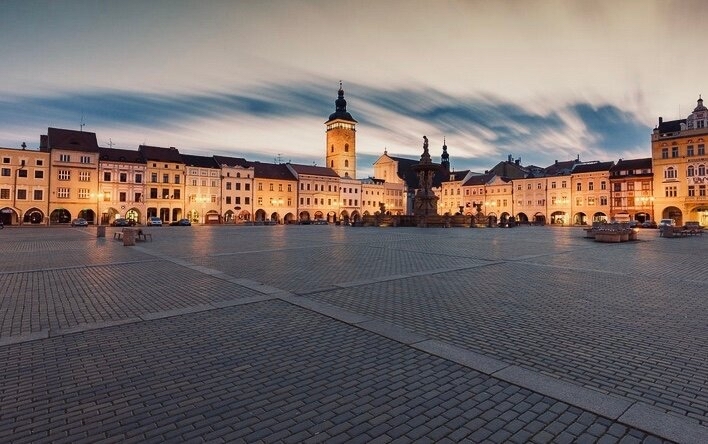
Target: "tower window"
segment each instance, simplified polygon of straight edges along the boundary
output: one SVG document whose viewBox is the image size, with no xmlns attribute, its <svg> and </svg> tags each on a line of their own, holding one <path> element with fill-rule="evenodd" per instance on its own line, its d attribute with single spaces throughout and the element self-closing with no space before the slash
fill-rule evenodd
<svg viewBox="0 0 708 444">
<path fill-rule="evenodd" d="M 345 152 L 349 152 L 349 145 L 347 144 L 345 144 Z"/>
<path fill-rule="evenodd" d="M 333 168 L 334 168 L 334 163 L 333 159 L 330 163 L 330 167 Z"/>
<path fill-rule="evenodd" d="M 334 152 L 334 145 L 331 145 L 331 152 Z"/>
<path fill-rule="evenodd" d="M 350 166 L 349 165 L 349 164 L 348 160 L 345 160 L 344 163 L 345 168 Z"/>
</svg>

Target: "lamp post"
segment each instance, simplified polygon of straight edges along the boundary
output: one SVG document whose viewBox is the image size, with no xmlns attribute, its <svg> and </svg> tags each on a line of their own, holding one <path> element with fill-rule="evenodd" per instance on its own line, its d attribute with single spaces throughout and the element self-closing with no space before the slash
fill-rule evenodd
<svg viewBox="0 0 708 444">
<path fill-rule="evenodd" d="M 201 208 L 202 224 L 206 224 L 206 217 L 204 207 L 205 209 L 205 205 L 208 200 L 209 199 L 205 196 L 199 196 L 201 197 L 197 198 L 197 202 L 201 204 Z"/>
</svg>

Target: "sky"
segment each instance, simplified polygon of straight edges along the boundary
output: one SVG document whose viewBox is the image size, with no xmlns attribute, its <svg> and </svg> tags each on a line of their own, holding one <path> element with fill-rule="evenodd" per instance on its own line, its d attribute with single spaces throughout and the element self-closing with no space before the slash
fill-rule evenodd
<svg viewBox="0 0 708 444">
<path fill-rule="evenodd" d="M 432 158 L 439 163 L 443 142 L 448 146 L 452 169 L 482 172 L 511 156 L 525 165 L 548 166 L 556 160 L 607 161 L 651 156 L 650 137 L 660 115 L 666 120 L 686 118 L 708 85 L 702 35 L 708 14 L 708 2 L 687 0 L 435 1 L 162 0 L 82 1 L 0 0 L 0 147 L 36 147 L 49 126 L 94 132 L 101 146 L 135 150 L 141 144 L 177 148 L 184 154 L 236 156 L 265 162 L 286 161 L 324 166 L 325 122 L 334 109 L 341 80 L 349 111 L 357 121 L 357 177 L 373 175 L 372 163 L 385 151 L 390 155 L 418 159 L 422 151 L 422 136 L 428 136 Z"/>
</svg>

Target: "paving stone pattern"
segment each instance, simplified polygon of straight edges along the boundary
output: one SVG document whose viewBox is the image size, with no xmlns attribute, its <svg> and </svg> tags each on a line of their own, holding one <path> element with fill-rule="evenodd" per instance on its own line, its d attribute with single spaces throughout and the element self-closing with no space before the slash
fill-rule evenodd
<svg viewBox="0 0 708 444">
<path fill-rule="evenodd" d="M 583 442 L 651 442 L 654 438 L 582 410 L 429 355 L 384 338 L 278 301 L 109 328 L 0 348 L 0 370 L 4 376 L 0 399 L 0 434 L 14 442 L 111 441 L 138 442 L 183 441 L 198 438 L 208 441 L 279 442 L 388 442 L 397 441 L 458 442 L 465 439 L 476 442 Z"/>
<path fill-rule="evenodd" d="M 7 259 L 0 265 L 0 438 L 14 442 L 151 442 L 202 440 L 212 442 L 658 442 L 670 438 L 683 442 L 703 442 L 708 392 L 708 303 L 702 293 L 708 278 L 700 267 L 708 253 L 704 238 L 662 239 L 655 230 L 642 232 L 643 242 L 602 245 L 582 238 L 582 230 L 531 226 L 517 229 L 381 229 L 328 226 L 200 227 L 152 227 L 153 241 L 126 248 L 111 236 L 96 239 L 94 229 L 8 227 L 0 232 L 0 248 Z M 592 413 L 566 397 L 559 401 L 530 381 L 500 380 L 452 357 L 443 359 L 412 343 L 428 338 L 539 375 L 627 400 L 628 404 L 669 412 L 656 424 L 642 418 L 642 407 L 617 416 Z"/>
</svg>

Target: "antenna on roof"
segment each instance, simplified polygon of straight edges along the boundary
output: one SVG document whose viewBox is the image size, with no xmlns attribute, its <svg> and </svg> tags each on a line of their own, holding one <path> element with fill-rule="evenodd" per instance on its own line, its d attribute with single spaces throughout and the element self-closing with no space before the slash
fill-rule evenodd
<svg viewBox="0 0 708 444">
<path fill-rule="evenodd" d="M 111 138 L 109 138 L 109 143 L 108 141 L 109 148 L 113 148 L 114 144 L 115 143 L 113 143 Z"/>
<path fill-rule="evenodd" d="M 83 132 L 83 128 L 85 125 L 84 120 L 84 116 L 82 112 L 82 114 L 80 124 L 80 132 Z"/>
<path fill-rule="evenodd" d="M 280 153 L 278 153 L 276 158 L 274 158 L 274 163 L 281 164 L 282 164 L 282 154 Z"/>
</svg>

